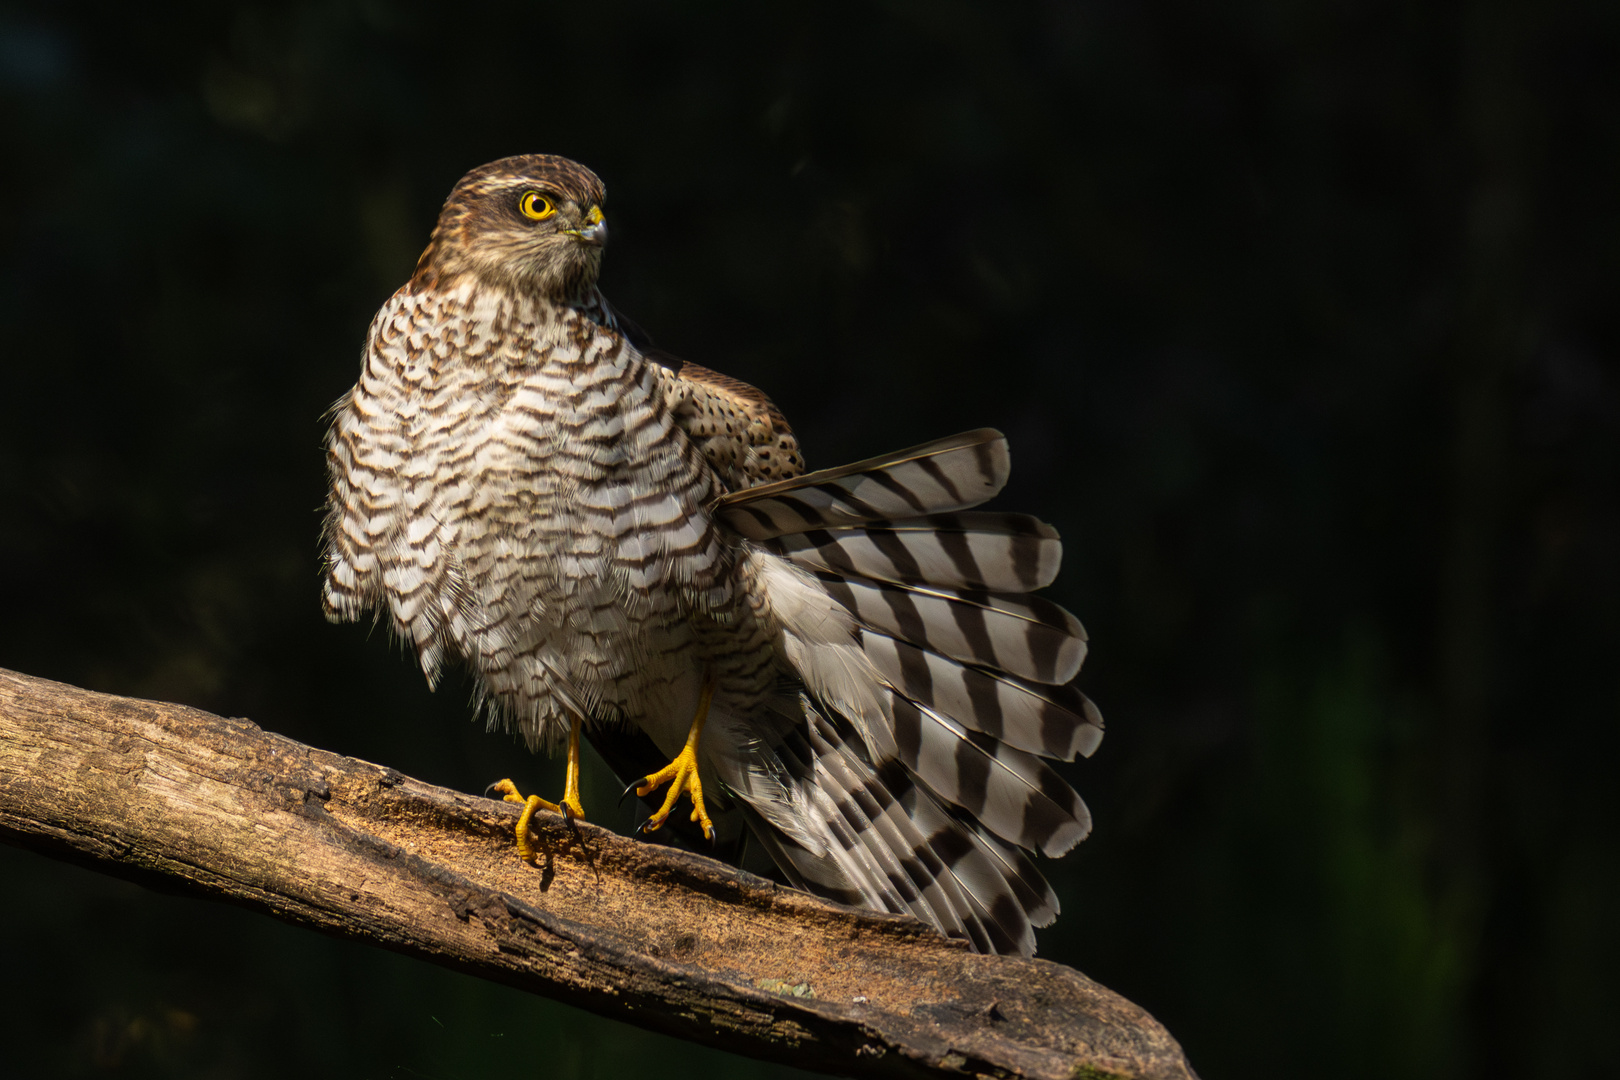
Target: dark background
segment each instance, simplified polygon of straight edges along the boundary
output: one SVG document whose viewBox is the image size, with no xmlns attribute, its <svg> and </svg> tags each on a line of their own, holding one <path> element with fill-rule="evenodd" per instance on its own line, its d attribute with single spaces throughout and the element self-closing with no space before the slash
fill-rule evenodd
<svg viewBox="0 0 1620 1080">
<path fill-rule="evenodd" d="M 1016 477 L 999 505 L 1038 512 L 1062 529 L 1069 558 L 1052 595 L 1085 619 L 1094 645 L 1083 683 L 1110 721 L 1101 751 L 1067 772 L 1095 810 L 1096 835 L 1050 870 L 1065 907 L 1041 954 L 1078 967 L 1161 1017 L 1204 1077 L 1583 1077 L 1613 1068 L 1620 870 L 1615 839 L 1620 617 L 1620 220 L 1620 8 L 1611 3 L 1228 2 L 509 4 L 370 2 L 0 5 L 0 349 L 0 665 L 105 691 L 186 702 L 469 791 L 507 774 L 549 791 L 561 773 L 471 721 L 465 681 L 434 693 L 385 635 L 323 622 L 318 601 L 323 412 L 353 381 L 369 316 L 410 271 L 445 194 L 465 169 L 511 152 L 564 152 L 605 178 L 613 236 L 603 287 L 667 349 L 765 387 L 795 423 L 813 467 L 840 463 L 983 424 L 1010 434 Z M 20 1076 L 755 1076 L 774 1071 L 390 955 L 0 848 L 0 1072 Z M 584 797 L 595 818 L 616 824 L 607 782 L 593 773 Z"/>
</svg>

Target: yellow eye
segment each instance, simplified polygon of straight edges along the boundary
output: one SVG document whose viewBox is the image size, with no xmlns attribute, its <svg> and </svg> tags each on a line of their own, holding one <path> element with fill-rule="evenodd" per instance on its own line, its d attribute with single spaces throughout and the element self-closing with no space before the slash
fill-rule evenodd
<svg viewBox="0 0 1620 1080">
<path fill-rule="evenodd" d="M 537 221 L 546 219 L 555 214 L 556 210 L 551 201 L 538 191 L 531 190 L 524 193 L 519 199 L 519 209 L 525 217 Z"/>
</svg>

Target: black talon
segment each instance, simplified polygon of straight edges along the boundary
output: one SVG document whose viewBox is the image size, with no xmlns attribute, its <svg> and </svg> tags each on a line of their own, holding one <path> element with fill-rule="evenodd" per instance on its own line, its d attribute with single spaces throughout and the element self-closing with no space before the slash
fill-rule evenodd
<svg viewBox="0 0 1620 1080">
<path fill-rule="evenodd" d="M 646 778 L 642 778 L 629 784 L 621 794 L 618 801 L 618 805 L 622 806 L 626 798 L 639 787 L 643 785 L 647 782 Z"/>
</svg>

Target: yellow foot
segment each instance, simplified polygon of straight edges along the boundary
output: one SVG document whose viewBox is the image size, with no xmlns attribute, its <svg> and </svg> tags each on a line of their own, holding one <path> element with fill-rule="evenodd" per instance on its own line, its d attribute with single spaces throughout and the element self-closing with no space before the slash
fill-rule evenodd
<svg viewBox="0 0 1620 1080">
<path fill-rule="evenodd" d="M 684 747 L 669 764 L 657 772 L 645 777 L 635 788 L 638 797 L 645 797 L 665 783 L 671 784 L 662 806 L 641 828 L 648 833 L 658 830 L 667 819 L 683 791 L 689 795 L 693 804 L 692 821 L 700 823 L 706 839 L 713 840 L 713 827 L 704 803 L 697 761 L 697 749 L 715 689 L 715 681 L 711 672 L 705 676 L 692 724 Z"/>
<path fill-rule="evenodd" d="M 643 827 L 644 832 L 653 832 L 662 826 L 676 805 L 683 792 L 690 796 L 693 806 L 690 820 L 700 823 L 706 839 L 713 839 L 713 827 L 704 803 L 694 746 L 689 742 L 670 764 L 643 779 L 635 789 L 638 796 L 645 797 L 665 783 L 671 784 L 660 809 L 652 815 Z"/>
<path fill-rule="evenodd" d="M 535 809 L 543 808 L 562 815 L 571 820 L 583 820 L 585 816 L 575 785 L 571 784 L 561 803 L 552 803 L 536 795 L 522 796 L 511 779 L 502 779 L 492 786 L 491 790 L 501 793 L 505 801 L 523 805 L 524 809 L 516 825 L 516 835 L 518 851 L 523 860 L 532 865 L 536 862 L 537 854 L 529 841 L 530 826 Z"/>
</svg>

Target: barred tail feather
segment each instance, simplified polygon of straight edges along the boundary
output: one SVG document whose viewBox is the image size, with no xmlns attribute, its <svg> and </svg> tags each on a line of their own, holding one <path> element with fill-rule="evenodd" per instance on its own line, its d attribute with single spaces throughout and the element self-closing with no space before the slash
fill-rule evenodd
<svg viewBox="0 0 1620 1080">
<path fill-rule="evenodd" d="M 888 582 L 1018 593 L 1040 589 L 1054 582 L 1061 563 L 1061 542 L 1055 529 L 1030 515 L 971 511 L 900 520 L 867 522 L 857 528 L 825 529 L 774 537 L 773 549 L 804 568 Z"/>
<path fill-rule="evenodd" d="M 810 708 L 809 743 L 823 774 L 842 795 L 836 802 L 837 817 L 829 821 L 835 827 L 846 822 L 851 826 L 849 843 L 870 850 L 873 861 L 884 865 L 889 885 L 911 911 L 942 928 L 950 936 L 965 936 L 982 949 L 989 939 L 977 909 L 954 875 L 947 872 L 897 796 L 912 786 L 898 770 L 874 770 L 858 749 L 859 743 L 844 737 L 827 718 Z M 852 827 L 869 821 L 870 830 Z"/>
<path fill-rule="evenodd" d="M 1065 684 L 1077 675 L 1085 657 L 1087 637 L 1079 621 L 1063 608 L 1042 598 L 881 582 L 823 572 L 816 575 L 830 595 L 855 616 L 862 626 L 907 640 L 923 640 L 937 653 L 967 663 L 978 664 L 1046 684 Z"/>
<path fill-rule="evenodd" d="M 1014 864 L 997 856 L 969 823 L 957 819 L 896 760 L 875 767 L 843 718 L 824 714 L 805 697 L 799 726 L 777 734 L 768 747 L 756 746 L 754 760 L 772 762 L 777 774 L 764 781 L 760 773 L 732 785 L 750 812 L 768 827 L 785 811 L 766 794 L 774 789 L 782 801 L 809 804 L 795 809 L 792 829 L 756 828 L 771 855 L 793 883 L 831 897 L 897 913 L 912 913 L 951 937 L 964 938 L 980 951 L 1030 953 L 1035 948 L 1029 909 L 1049 921 L 1056 901 L 1031 889 Z"/>
<path fill-rule="evenodd" d="M 826 816 L 825 856 L 810 855 L 817 843 L 778 839 L 779 854 L 805 882 L 830 876 L 874 907 L 910 910 L 950 935 L 967 937 L 979 949 L 1034 951 L 1033 929 L 1056 916 L 1058 902 L 1026 851 L 1061 856 L 1088 834 L 1092 819 L 1082 799 L 1042 758 L 1070 759 L 1093 752 L 1102 737 L 1102 716 L 1072 684 L 1085 658 L 1087 639 L 1082 625 L 1066 609 L 1028 593 L 1052 581 L 1062 556 L 1056 531 L 1029 516 L 968 511 L 1006 482 L 1006 441 L 983 430 L 849 467 L 727 495 L 716 513 L 756 544 L 748 558 L 781 632 L 780 650 L 807 690 L 799 725 L 808 724 L 809 758 L 800 763 L 831 796 L 837 820 Z"/>
<path fill-rule="evenodd" d="M 858 641 L 886 682 L 910 700 L 957 718 L 964 726 L 1031 753 L 1063 760 L 1092 753 L 1103 737 L 1099 713 L 1073 686 L 1040 685 L 993 669 L 966 664 L 917 644 L 866 627 L 856 632 Z"/>
<path fill-rule="evenodd" d="M 1007 882 L 1032 927 L 1044 927 L 1052 924 L 1062 908 L 1056 894 L 1024 850 L 999 839 L 976 823 L 966 826 L 975 845 L 993 862 L 1001 879 Z"/>
<path fill-rule="evenodd" d="M 1090 813 L 1076 792 L 1039 758 L 980 733 L 968 731 L 951 718 L 896 694 L 893 703 L 893 742 L 888 749 L 913 773 L 944 800 L 967 811 L 999 837 L 1055 858 L 1069 851 L 1091 831 Z"/>
<path fill-rule="evenodd" d="M 980 429 L 874 459 L 733 492 L 718 498 L 713 507 L 714 517 L 751 540 L 761 541 L 784 535 L 874 521 L 971 508 L 995 496 L 1006 483 L 1011 466 L 1005 437 L 991 429 Z"/>
<path fill-rule="evenodd" d="M 836 729 L 806 697 L 795 707 L 796 722 L 760 739 L 742 765 L 744 775 L 728 777 L 728 787 L 767 828 L 755 830 L 776 862 L 793 883 L 833 898 L 896 913 L 913 913 L 950 936 L 967 938 L 983 949 L 992 938 L 979 927 L 974 905 L 951 875 L 931 872 L 917 855 L 927 844 L 896 796 L 893 779 L 874 772 L 858 738 Z"/>
</svg>

